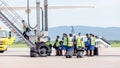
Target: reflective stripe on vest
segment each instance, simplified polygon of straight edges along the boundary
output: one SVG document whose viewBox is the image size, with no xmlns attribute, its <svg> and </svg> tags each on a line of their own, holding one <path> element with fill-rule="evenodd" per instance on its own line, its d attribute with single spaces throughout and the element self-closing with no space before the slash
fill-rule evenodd
<svg viewBox="0 0 120 68">
<path fill-rule="evenodd" d="M 73 46 L 73 39 L 74 38 L 70 37 L 68 39 L 68 46 Z"/>
<path fill-rule="evenodd" d="M 56 43 L 56 47 L 59 47 L 60 45 L 60 37 Z"/>
<path fill-rule="evenodd" d="M 91 37 L 91 45 L 95 45 L 95 37 Z"/>
<path fill-rule="evenodd" d="M 67 38 L 65 37 L 63 37 L 63 45 L 67 45 Z"/>
</svg>

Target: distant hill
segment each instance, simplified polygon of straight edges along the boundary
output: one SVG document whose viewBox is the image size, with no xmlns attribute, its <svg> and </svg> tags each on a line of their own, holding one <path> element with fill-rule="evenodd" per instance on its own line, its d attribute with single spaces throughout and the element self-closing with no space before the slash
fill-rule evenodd
<svg viewBox="0 0 120 68">
<path fill-rule="evenodd" d="M 83 34 L 81 35 L 85 35 L 87 33 L 92 33 L 99 36 L 102 36 L 109 40 L 120 40 L 120 27 L 111 27 L 107 28 L 95 27 L 81 26 L 74 26 L 75 34 L 77 35 L 79 32 Z M 51 38 L 52 39 L 56 39 L 54 38 L 58 35 L 62 36 L 63 33 L 67 33 L 67 34 L 71 33 L 71 28 L 72 30 L 71 26 L 59 26 L 61 27 L 57 27 L 49 28 L 49 35 Z"/>
</svg>

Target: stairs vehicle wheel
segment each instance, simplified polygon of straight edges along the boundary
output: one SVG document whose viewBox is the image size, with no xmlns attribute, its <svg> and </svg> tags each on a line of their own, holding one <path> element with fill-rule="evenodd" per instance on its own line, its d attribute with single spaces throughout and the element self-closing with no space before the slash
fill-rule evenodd
<svg viewBox="0 0 120 68">
<path fill-rule="evenodd" d="M 30 51 L 30 57 L 37 57 L 37 53 L 34 47 L 32 47 Z"/>
<path fill-rule="evenodd" d="M 47 57 L 49 54 L 51 50 L 49 46 L 43 43 L 38 45 L 37 46 L 37 51 L 39 56 L 42 57 Z"/>
<path fill-rule="evenodd" d="M 0 53 L 3 53 L 5 51 L 0 51 Z"/>
</svg>

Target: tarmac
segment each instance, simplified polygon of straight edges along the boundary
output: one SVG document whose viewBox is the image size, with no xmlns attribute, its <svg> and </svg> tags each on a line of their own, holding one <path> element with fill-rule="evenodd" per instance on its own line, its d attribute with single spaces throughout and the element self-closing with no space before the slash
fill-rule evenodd
<svg viewBox="0 0 120 68">
<path fill-rule="evenodd" d="M 116 47 L 118 48 L 102 48 L 102 49 L 99 54 L 100 54 L 99 56 L 89 57 L 85 56 L 84 58 L 76 58 L 76 56 L 72 56 L 74 57 L 67 59 L 69 58 L 65 58 L 65 56 L 53 56 L 55 55 L 55 51 L 53 50 L 52 56 L 46 57 L 39 57 L 33 58 L 29 57 L 29 48 L 8 48 L 8 50 L 6 52 L 2 53 L 0 53 L 0 68 L 120 68 L 120 48 Z"/>
</svg>

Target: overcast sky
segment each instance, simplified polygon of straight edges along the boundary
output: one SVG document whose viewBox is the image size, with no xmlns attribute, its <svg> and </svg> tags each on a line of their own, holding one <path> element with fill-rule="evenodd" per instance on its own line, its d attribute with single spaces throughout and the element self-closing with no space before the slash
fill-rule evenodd
<svg viewBox="0 0 120 68">
<path fill-rule="evenodd" d="M 49 1 L 49 5 L 95 5 L 95 8 L 87 8 L 71 9 L 58 9 L 54 10 L 50 9 L 49 12 L 49 16 L 48 14 L 49 20 L 49 27 L 66 26 L 66 25 L 69 26 L 74 25 L 72 26 L 79 25 L 87 26 L 104 27 L 120 27 L 120 0 L 47 0 Z M 9 5 L 26 5 L 26 1 L 24 0 L 4 0 L 8 2 L 6 3 L 9 3 Z M 31 16 L 30 14 L 31 21 L 31 25 L 32 25 L 36 22 L 35 15 L 35 11 L 32 11 Z M 20 10 L 22 11 L 18 11 L 18 12 L 21 16 L 27 20 L 26 18 L 26 14 L 25 14 L 24 10 Z M 30 0 L 30 5 L 35 5 L 35 1 L 37 0 Z M 43 5 L 43 0 L 40 0 Z M 34 21 L 33 19 L 34 16 Z"/>
</svg>

